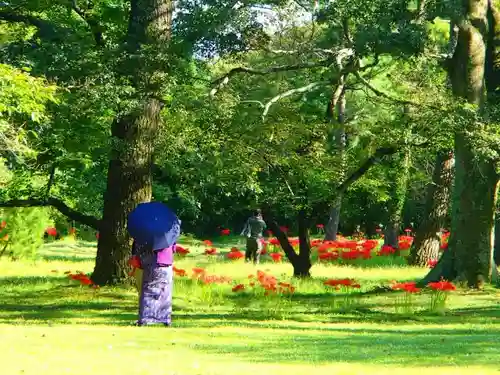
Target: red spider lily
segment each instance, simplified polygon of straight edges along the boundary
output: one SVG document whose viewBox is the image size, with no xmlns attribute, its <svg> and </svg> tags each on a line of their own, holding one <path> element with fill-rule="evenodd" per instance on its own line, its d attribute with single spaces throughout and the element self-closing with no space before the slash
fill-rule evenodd
<svg viewBox="0 0 500 375">
<path fill-rule="evenodd" d="M 230 235 L 231 232 L 230 229 L 222 229 L 221 231 L 221 235 L 226 236 Z"/>
<path fill-rule="evenodd" d="M 386 256 L 394 254 L 397 251 L 392 246 L 388 245 L 383 245 L 377 254 L 377 255 L 382 256 Z"/>
<path fill-rule="evenodd" d="M 128 260 L 128 264 L 132 267 L 135 268 L 142 268 L 141 262 L 139 257 L 137 256 L 133 256 Z"/>
<path fill-rule="evenodd" d="M 46 232 L 48 236 L 52 237 L 56 237 L 57 235 L 57 229 L 52 227 L 50 227 L 45 230 L 45 232 Z"/>
<path fill-rule="evenodd" d="M 235 260 L 240 259 L 244 257 L 244 255 L 241 251 L 237 250 L 236 251 L 232 251 L 228 253 L 227 254 L 227 258 L 233 260 Z"/>
<path fill-rule="evenodd" d="M 203 242 L 205 245 L 210 247 L 213 246 L 212 241 L 208 240 L 204 240 Z"/>
<path fill-rule="evenodd" d="M 187 272 L 183 269 L 178 269 L 180 268 L 173 267 L 173 270 L 176 276 L 178 276 L 182 277 L 187 276 Z"/>
<path fill-rule="evenodd" d="M 266 233 L 268 237 L 272 237 L 273 236 L 273 232 L 271 230 L 267 230 Z"/>
<path fill-rule="evenodd" d="M 201 274 L 206 272 L 204 268 L 198 267 L 196 267 L 192 269 L 193 273 L 196 274 Z"/>
<path fill-rule="evenodd" d="M 199 279 L 199 280 L 205 284 L 213 284 L 220 283 L 218 284 L 227 283 L 231 283 L 232 279 L 224 276 L 210 275 L 203 274 Z"/>
<path fill-rule="evenodd" d="M 440 246 L 440 249 L 444 251 L 448 249 L 448 244 L 446 241 L 444 244 L 443 242 Z"/>
<path fill-rule="evenodd" d="M 336 252 L 325 252 L 327 253 L 322 253 L 318 255 L 318 257 L 320 260 L 327 261 L 333 261 L 338 259 L 339 258 L 339 254 Z"/>
<path fill-rule="evenodd" d="M 433 268 L 437 265 L 438 261 L 438 259 L 429 259 L 427 263 L 427 265 L 429 268 Z"/>
<path fill-rule="evenodd" d="M 95 236 L 98 241 L 100 237 L 100 233 L 98 231 Z"/>
<path fill-rule="evenodd" d="M 0 223 L 0 229 L 4 229 L 7 225 L 7 222 L 4 220 L 3 219 Z"/>
<path fill-rule="evenodd" d="M 9 234 L 4 235 L 1 239 L 0 237 L 0 240 L 7 242 L 9 239 Z"/>
<path fill-rule="evenodd" d="M 68 277 L 73 280 L 78 281 L 83 285 L 93 286 L 94 285 L 90 278 L 86 275 L 81 272 L 82 271 L 77 271 L 77 273 L 75 274 L 70 273 L 69 272 Z"/>
<path fill-rule="evenodd" d="M 217 253 L 217 252 L 216 248 L 209 248 L 211 249 L 206 249 L 204 252 L 205 255 L 216 255 Z"/>
<path fill-rule="evenodd" d="M 317 223 L 316 228 L 320 229 L 324 229 L 324 224 L 318 224 Z"/>
<path fill-rule="evenodd" d="M 289 229 L 288 227 L 284 226 L 280 226 L 280 230 L 284 233 L 288 233 Z"/>
<path fill-rule="evenodd" d="M 404 231 L 407 233 L 411 233 L 412 231 L 412 229 L 408 228 L 407 227 Z"/>
<path fill-rule="evenodd" d="M 405 282 L 403 283 L 395 283 L 391 285 L 391 288 L 394 290 L 402 290 L 408 293 L 418 293 L 421 289 L 416 287 L 416 282 Z"/>
<path fill-rule="evenodd" d="M 176 254 L 178 254 L 182 256 L 184 256 L 190 253 L 189 249 L 183 247 L 178 245 L 176 245 L 175 250 Z"/>
<path fill-rule="evenodd" d="M 380 233 L 378 234 L 382 233 L 382 229 L 380 228 L 376 228 L 375 232 L 376 230 L 376 233 Z"/>
<path fill-rule="evenodd" d="M 343 260 L 355 260 L 363 257 L 364 255 L 364 253 L 363 252 L 356 249 L 352 250 L 346 251 L 340 253 L 340 258 Z"/>
<path fill-rule="evenodd" d="M 276 238 L 273 238 L 269 239 L 268 243 L 274 246 L 279 246 L 280 244 L 279 240 Z"/>
<path fill-rule="evenodd" d="M 454 291 L 456 290 L 456 286 L 452 283 L 444 280 L 442 280 L 438 282 L 432 282 L 427 285 L 430 288 L 437 291 Z"/>
<path fill-rule="evenodd" d="M 245 289 L 245 285 L 243 284 L 239 284 L 235 286 L 232 289 L 233 293 L 234 292 L 244 291 Z"/>
<path fill-rule="evenodd" d="M 360 288 L 360 284 L 355 281 L 354 279 L 350 279 L 346 278 L 347 279 L 329 279 L 325 281 L 324 280 L 324 285 L 327 286 L 338 288 L 340 286 L 356 288 Z"/>
<path fill-rule="evenodd" d="M 273 260 L 275 262 L 280 262 L 282 258 L 282 255 L 279 253 L 271 253 L 270 256 Z"/>
</svg>

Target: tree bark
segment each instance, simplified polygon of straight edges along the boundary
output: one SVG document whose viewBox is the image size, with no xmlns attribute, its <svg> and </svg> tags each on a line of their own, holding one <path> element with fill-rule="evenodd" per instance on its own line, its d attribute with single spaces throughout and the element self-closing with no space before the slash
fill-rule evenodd
<svg viewBox="0 0 500 375">
<path fill-rule="evenodd" d="M 345 179 L 347 165 L 346 144 L 345 119 L 346 100 L 345 95 L 345 91 L 343 88 L 343 78 L 342 80 L 342 90 L 339 98 L 337 101 L 337 112 L 338 128 L 335 133 L 336 150 L 338 153 L 340 160 L 340 167 L 339 180 L 342 181 Z M 325 228 L 325 234 L 324 241 L 335 241 L 337 237 L 337 234 L 340 222 L 340 215 L 342 203 L 343 193 L 338 192 L 333 205 L 330 211 L 329 219 Z"/>
<path fill-rule="evenodd" d="M 455 134 L 455 180 L 452 197 L 452 216 L 451 233 L 448 250 L 437 265 L 425 278 L 424 282 L 435 281 L 442 277 L 466 281 L 469 287 L 479 288 L 486 282 L 490 282 L 493 275 L 493 235 L 498 179 L 493 161 L 486 158 L 477 148 L 474 137 L 481 126 L 472 118 L 466 125 Z M 488 22 L 488 16 L 491 11 L 491 3 L 487 0 L 468 0 L 465 4 L 463 18 L 459 23 L 459 31 L 457 43 L 449 73 L 454 95 L 476 105 L 481 109 L 485 101 L 485 74 L 487 65 L 491 63 L 487 61 L 487 43 L 497 39 L 493 34 L 496 25 Z"/>
<path fill-rule="evenodd" d="M 108 168 L 107 188 L 104 197 L 103 216 L 94 271 L 91 279 L 98 285 L 118 283 L 127 278 L 127 260 L 131 253 L 129 236 L 126 228 L 127 216 L 139 203 L 150 201 L 152 194 L 152 162 L 155 140 L 161 120 L 160 114 L 162 105 L 158 98 L 160 85 L 159 78 L 164 73 L 159 63 L 151 53 L 151 49 L 157 49 L 159 57 L 169 38 L 172 18 L 173 4 L 172 0 L 132 0 L 128 31 L 125 48 L 128 58 L 122 68 L 128 75 L 138 94 L 134 99 L 137 104 L 127 114 L 116 119 L 113 124 L 111 136 L 113 148 Z"/>
<path fill-rule="evenodd" d="M 305 278 L 310 277 L 310 269 L 312 266 L 310 259 L 309 221 L 305 212 L 301 210 L 298 215 L 299 233 L 299 252 L 297 253 L 289 241 L 287 234 L 283 232 L 278 224 L 274 219 L 269 209 L 264 207 L 263 212 L 265 221 L 278 240 L 293 268 L 293 273 L 294 277 L 298 277 Z"/>
<path fill-rule="evenodd" d="M 453 163 L 454 161 L 452 152 L 439 152 L 436 157 L 432 181 L 428 188 L 423 221 L 417 230 L 409 258 L 409 264 L 417 266 L 427 266 L 430 260 L 438 259 L 440 247 L 440 230 L 443 226 L 448 214 L 450 190 L 453 176 Z"/>
</svg>

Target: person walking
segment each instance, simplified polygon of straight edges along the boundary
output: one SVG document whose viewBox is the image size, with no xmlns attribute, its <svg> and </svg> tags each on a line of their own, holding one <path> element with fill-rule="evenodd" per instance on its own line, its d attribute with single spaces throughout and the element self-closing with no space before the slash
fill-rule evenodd
<svg viewBox="0 0 500 375">
<path fill-rule="evenodd" d="M 253 261 L 254 264 L 258 264 L 260 260 L 261 250 L 262 252 L 262 246 L 263 232 L 266 228 L 266 224 L 262 217 L 261 209 L 256 209 L 253 214 L 247 221 L 241 235 L 246 237 L 246 244 L 245 261 L 248 262 Z"/>
</svg>

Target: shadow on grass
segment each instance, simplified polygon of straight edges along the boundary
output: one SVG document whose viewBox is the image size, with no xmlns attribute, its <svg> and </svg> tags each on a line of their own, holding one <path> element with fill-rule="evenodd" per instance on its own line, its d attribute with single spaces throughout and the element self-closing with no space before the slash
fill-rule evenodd
<svg viewBox="0 0 500 375">
<path fill-rule="evenodd" d="M 68 262 L 77 263 L 88 262 L 92 262 L 95 260 L 95 256 L 83 256 L 61 255 L 51 255 L 43 254 L 41 257 L 42 260 L 49 261 L 55 261 Z"/>
<path fill-rule="evenodd" d="M 195 349 L 214 355 L 232 355 L 251 362 L 278 363 L 324 363 L 333 362 L 366 363 L 381 365 L 420 366 L 467 366 L 476 365 L 497 366 L 500 355 L 500 348 L 497 344 L 498 331 L 489 332 L 471 330 L 467 332 L 418 330 L 405 332 L 397 330 L 376 329 L 369 331 L 358 331 L 339 329 L 324 334 L 304 332 L 270 333 L 262 332 L 258 335 L 252 334 L 249 340 L 226 343 L 216 342 L 196 344 Z"/>
</svg>

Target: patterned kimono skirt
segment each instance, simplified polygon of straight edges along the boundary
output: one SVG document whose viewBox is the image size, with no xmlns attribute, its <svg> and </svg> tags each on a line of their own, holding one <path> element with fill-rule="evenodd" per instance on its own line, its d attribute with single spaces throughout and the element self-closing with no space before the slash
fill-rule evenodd
<svg viewBox="0 0 500 375">
<path fill-rule="evenodd" d="M 148 264 L 144 264 L 142 283 L 142 287 L 140 292 L 139 309 L 139 316 L 138 325 L 143 325 L 162 324 L 167 326 L 171 325 L 172 303 L 173 275 L 173 270 L 172 266 L 159 266 L 156 262 L 156 255 L 155 260 Z"/>
</svg>

